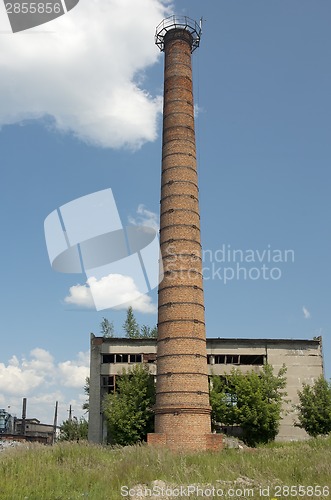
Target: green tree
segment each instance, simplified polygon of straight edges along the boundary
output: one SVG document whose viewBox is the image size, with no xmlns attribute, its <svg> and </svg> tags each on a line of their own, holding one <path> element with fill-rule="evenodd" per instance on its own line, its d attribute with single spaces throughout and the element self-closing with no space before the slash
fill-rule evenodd
<svg viewBox="0 0 331 500">
<path fill-rule="evenodd" d="M 220 377 L 213 374 L 211 381 L 210 402 L 212 409 L 211 415 L 213 426 L 217 423 L 222 423 L 223 425 L 230 426 L 236 425 L 237 419 L 236 403 L 237 399 L 235 386 L 232 383 L 232 374 L 225 376 Z"/>
<path fill-rule="evenodd" d="M 85 382 L 85 384 L 83 388 L 84 389 L 84 393 L 87 397 L 87 399 L 82 406 L 82 409 L 87 411 L 88 413 L 89 409 L 89 402 L 90 384 L 90 377 L 86 377 Z"/>
<path fill-rule="evenodd" d="M 157 328 L 155 325 L 152 329 L 151 327 L 146 325 L 142 325 L 140 329 L 140 334 L 139 338 L 156 338 L 157 336 Z"/>
<path fill-rule="evenodd" d="M 319 435 L 328 435 L 331 431 L 331 383 L 325 380 L 323 376 L 320 376 L 313 385 L 303 384 L 303 390 L 298 392 L 300 404 L 296 406 L 298 413 L 298 421 L 297 426 L 304 429 L 310 436 L 315 437 Z"/>
<path fill-rule="evenodd" d="M 153 432 L 154 428 L 154 416 L 152 408 L 155 403 L 155 391 L 154 378 L 150 374 L 147 366 L 135 365 L 129 372 L 124 371 L 122 375 L 116 379 L 116 393 L 106 395 L 103 401 L 103 410 L 107 420 L 109 440 L 112 444 L 129 445 L 146 440 L 147 432 Z"/>
<path fill-rule="evenodd" d="M 100 324 L 101 333 L 104 338 L 110 338 L 114 337 L 114 327 L 113 322 L 111 322 L 107 319 L 103 317 L 102 321 Z"/>
<path fill-rule="evenodd" d="M 127 314 L 126 319 L 123 325 L 123 329 L 125 330 L 126 337 L 134 339 L 135 338 L 140 338 L 140 329 L 135 317 L 133 311 L 132 307 L 130 306 L 127 311 Z"/>
<path fill-rule="evenodd" d="M 86 440 L 88 436 L 88 423 L 82 416 L 78 421 L 77 417 L 73 417 L 71 420 L 69 419 L 63 422 L 60 428 L 60 436 L 59 441 L 78 441 L 82 439 Z"/>
<path fill-rule="evenodd" d="M 212 409 L 212 421 L 228 425 L 237 425 L 242 428 L 244 441 L 251 446 L 272 441 L 278 433 L 282 407 L 282 402 L 285 395 L 286 380 L 285 376 L 286 370 L 285 365 L 280 369 L 277 375 L 274 375 L 272 365 L 265 364 L 259 374 L 252 370 L 245 374 L 236 369 L 219 381 L 219 377 L 213 376 L 210 398 Z"/>
<path fill-rule="evenodd" d="M 131 305 L 127 310 L 127 314 L 126 319 L 123 325 L 124 332 L 125 330 L 126 337 L 135 339 L 140 338 L 157 338 L 157 328 L 155 325 L 153 328 L 147 325 L 143 325 L 140 327 L 134 315 Z"/>
</svg>

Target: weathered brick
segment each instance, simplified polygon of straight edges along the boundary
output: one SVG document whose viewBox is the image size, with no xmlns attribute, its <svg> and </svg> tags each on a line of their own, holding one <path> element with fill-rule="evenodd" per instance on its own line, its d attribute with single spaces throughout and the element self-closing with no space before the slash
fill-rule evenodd
<svg viewBox="0 0 331 500">
<path fill-rule="evenodd" d="M 160 238 L 164 269 L 164 277 L 159 286 L 158 323 L 156 419 L 156 434 L 148 436 L 148 443 L 155 445 L 165 445 L 174 450 L 203 450 L 216 447 L 217 443 L 210 433 L 211 427 L 208 387 L 204 309 L 198 192 L 194 122 L 194 112 L 191 59 L 192 37 L 188 30 L 176 28 L 169 31 L 164 38 L 165 62 L 162 162 Z"/>
</svg>

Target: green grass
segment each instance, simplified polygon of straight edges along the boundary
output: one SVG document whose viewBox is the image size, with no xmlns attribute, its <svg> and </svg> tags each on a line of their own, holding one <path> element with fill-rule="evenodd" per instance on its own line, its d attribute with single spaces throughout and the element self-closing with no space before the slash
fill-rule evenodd
<svg viewBox="0 0 331 500">
<path fill-rule="evenodd" d="M 90 445 L 86 443 L 59 443 L 52 447 L 37 446 L 13 448 L 0 453 L 0 500 L 56 500 L 79 499 L 108 500 L 126 498 L 121 496 L 121 486 L 151 485 L 153 480 L 161 480 L 172 486 L 195 484 L 217 486 L 225 491 L 231 488 L 237 489 L 254 488 L 254 498 L 261 498 L 258 488 L 270 486 L 270 498 L 282 499 L 287 498 L 328 498 L 327 495 L 275 496 L 275 485 L 312 485 L 329 486 L 331 491 L 331 439 L 322 438 L 299 443 L 275 444 L 247 451 L 227 450 L 218 453 L 174 454 L 167 450 L 151 448 L 144 445 L 124 448 L 114 448 Z M 244 498 L 244 493 L 236 495 L 230 498 Z M 239 478 L 244 478 L 241 483 L 232 483 Z M 186 498 L 196 498 L 194 495 Z M 223 483 L 216 481 L 229 481 Z"/>
</svg>

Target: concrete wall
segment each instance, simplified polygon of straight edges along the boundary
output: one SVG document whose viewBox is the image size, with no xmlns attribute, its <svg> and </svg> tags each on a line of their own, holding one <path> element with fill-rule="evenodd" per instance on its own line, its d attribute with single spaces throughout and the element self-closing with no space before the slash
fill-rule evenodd
<svg viewBox="0 0 331 500">
<path fill-rule="evenodd" d="M 89 417 L 88 438 L 90 442 L 99 443 L 104 443 L 103 426 L 103 419 L 101 409 L 101 349 L 106 339 L 96 337 L 91 333 L 90 358 L 90 380 L 89 403 Z"/>
<path fill-rule="evenodd" d="M 283 407 L 287 413 L 283 417 L 280 430 L 277 439 L 280 440 L 291 440 L 308 438 L 307 433 L 303 430 L 294 426 L 296 419 L 296 412 L 293 406 L 299 403 L 297 391 L 302 388 L 302 383 L 312 384 L 323 372 L 323 362 L 321 344 L 313 341 L 306 341 L 305 343 L 293 342 L 290 346 L 288 342 L 270 343 L 268 347 L 268 363 L 274 366 L 276 372 L 284 363 L 287 368 L 287 385 L 286 389 L 287 393 L 287 397 L 291 402 Z"/>
<path fill-rule="evenodd" d="M 89 422 L 88 437 L 89 441 L 96 443 L 105 443 L 107 438 L 107 431 L 104 419 L 102 413 L 102 399 L 108 390 L 103 385 L 103 377 L 120 375 L 123 371 L 123 369 L 128 370 L 132 364 L 128 363 L 115 363 L 117 364 L 102 363 L 104 354 L 120 354 L 124 353 L 139 354 L 146 355 L 144 356 L 147 360 L 149 355 L 156 355 L 156 339 L 137 339 L 115 338 L 105 339 L 101 337 L 95 337 L 92 333 L 91 337 L 90 356 L 90 383 L 89 406 Z M 156 363 L 149 363 L 150 373 L 156 375 Z"/>
</svg>

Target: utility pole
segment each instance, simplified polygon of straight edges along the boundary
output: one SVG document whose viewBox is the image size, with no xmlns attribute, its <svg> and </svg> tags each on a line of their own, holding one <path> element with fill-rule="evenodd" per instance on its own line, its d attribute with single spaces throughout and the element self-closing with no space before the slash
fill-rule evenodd
<svg viewBox="0 0 331 500">
<path fill-rule="evenodd" d="M 53 437 L 52 444 L 54 444 L 56 439 L 57 420 L 58 412 L 58 401 L 56 401 L 55 406 L 54 418 L 53 429 Z"/>
</svg>

